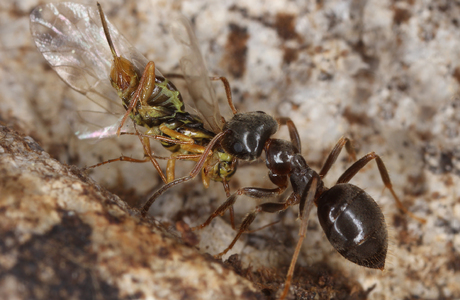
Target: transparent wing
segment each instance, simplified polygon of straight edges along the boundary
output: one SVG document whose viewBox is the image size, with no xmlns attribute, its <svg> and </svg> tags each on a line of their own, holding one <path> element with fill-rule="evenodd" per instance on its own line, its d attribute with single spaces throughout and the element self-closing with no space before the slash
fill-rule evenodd
<svg viewBox="0 0 460 300">
<path fill-rule="evenodd" d="M 89 111 L 79 111 L 74 121 L 77 135 L 81 138 L 109 137 L 112 132 L 111 128 L 118 127 L 119 115 L 125 113 L 120 99 L 110 83 L 109 76 L 113 58 L 103 31 L 99 13 L 95 5 L 91 7 L 75 3 L 67 3 L 45 4 L 34 9 L 30 16 L 30 27 L 33 38 L 37 47 L 52 67 L 67 84 L 77 91 L 87 96 L 94 104 Z M 134 48 L 118 31 L 112 24 L 108 22 L 108 27 L 118 54 L 130 60 L 141 74 L 148 60 Z M 98 137 L 97 132 L 105 132 Z"/>
<path fill-rule="evenodd" d="M 177 14 L 176 18 L 170 21 L 170 29 L 175 41 L 181 45 L 183 49 L 183 54 L 180 60 L 180 65 L 187 84 L 188 89 L 197 110 L 201 116 L 206 127 L 216 133 L 221 132 L 223 124 L 217 100 L 209 78 L 209 75 L 199 48 L 197 40 L 190 23 L 184 16 Z"/>
<path fill-rule="evenodd" d="M 118 128 L 124 115 L 119 115 L 95 111 L 76 111 L 71 116 L 69 121 L 71 126 L 74 130 L 75 135 L 80 139 L 85 140 L 95 140 L 107 138 L 116 137 Z M 125 122 L 121 132 L 134 132 L 134 127 L 132 122 Z M 111 122 L 111 125 L 103 126 L 99 120 L 103 119 L 107 122 Z"/>
</svg>

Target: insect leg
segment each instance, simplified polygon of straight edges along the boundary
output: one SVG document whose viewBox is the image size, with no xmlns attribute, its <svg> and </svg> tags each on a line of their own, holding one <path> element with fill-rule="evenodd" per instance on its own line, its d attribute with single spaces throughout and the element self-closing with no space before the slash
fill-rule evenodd
<svg viewBox="0 0 460 300">
<path fill-rule="evenodd" d="M 147 130 L 147 133 L 142 133 L 136 132 L 138 133 L 125 132 L 121 132 L 120 135 L 135 135 L 137 136 L 161 141 L 176 144 L 190 144 L 190 140 L 183 140 L 171 138 L 166 136 L 150 134 L 149 134 Z M 189 137 L 187 136 L 186 136 L 187 138 Z"/>
<path fill-rule="evenodd" d="M 194 144 L 194 139 L 186 135 L 180 133 L 172 129 L 168 128 L 165 124 L 161 124 L 159 127 L 160 131 L 161 131 L 165 134 L 171 137 L 184 142 L 180 144 Z"/>
<path fill-rule="evenodd" d="M 279 195 L 284 192 L 288 185 L 288 176 L 277 176 L 276 179 L 271 179 L 275 177 L 270 176 L 270 179 L 279 187 L 272 189 L 259 188 L 251 187 L 247 187 L 239 189 L 233 194 L 209 216 L 207 220 L 202 224 L 198 226 L 191 228 L 192 231 L 198 230 L 203 228 L 209 225 L 212 221 L 212 220 L 218 216 L 222 216 L 228 209 L 232 209 L 234 204 L 239 196 L 243 195 L 248 196 L 254 198 L 267 198 Z"/>
<path fill-rule="evenodd" d="M 175 162 L 177 159 L 186 160 L 193 160 L 197 161 L 199 160 L 206 149 L 205 147 L 199 145 L 195 145 L 183 144 L 185 145 L 181 145 L 181 149 L 187 152 L 193 153 L 197 153 L 195 154 L 187 155 L 183 155 L 179 152 L 173 153 L 167 163 L 167 168 L 166 170 L 168 183 L 171 182 L 175 179 Z M 209 184 L 204 186 L 207 188 Z"/>
<path fill-rule="evenodd" d="M 308 191 L 307 197 L 304 201 L 303 208 L 301 212 L 299 212 L 301 223 L 299 231 L 299 237 L 297 245 L 290 264 L 286 278 L 285 285 L 284 289 L 280 298 L 280 300 L 283 300 L 286 296 L 289 290 L 295 267 L 302 244 L 304 239 L 306 235 L 309 218 L 310 212 L 313 206 L 317 183 L 317 178 L 314 177 L 311 181 L 311 186 L 307 187 Z"/>
<path fill-rule="evenodd" d="M 215 256 L 216 258 L 220 258 L 233 248 L 233 247 L 243 233 L 247 232 L 250 225 L 254 220 L 257 214 L 261 212 L 266 212 L 271 213 L 280 212 L 285 210 L 291 206 L 296 204 L 298 197 L 295 193 L 291 193 L 291 194 L 285 202 L 267 202 L 259 205 L 255 207 L 254 211 L 248 214 L 242 222 L 239 229 L 237 234 L 228 247 L 223 251 Z"/>
<path fill-rule="evenodd" d="M 167 183 L 174 181 L 175 177 L 175 163 L 176 161 L 175 156 L 177 155 L 176 153 L 172 153 L 171 157 L 167 162 L 166 172 L 167 178 Z"/>
<path fill-rule="evenodd" d="M 149 139 L 153 139 L 165 142 L 177 144 L 183 144 L 187 145 L 191 142 L 188 140 L 182 141 L 184 140 L 175 139 L 164 136 L 158 135 L 142 134 L 138 132 L 137 133 L 127 132 L 122 132 L 121 135 L 135 135 L 144 138 L 141 142 L 145 147 L 144 152 L 145 158 L 141 159 L 137 159 L 133 158 L 123 155 L 117 158 L 107 160 L 91 166 L 86 167 L 83 169 L 89 169 L 98 167 L 106 164 L 115 162 L 120 161 L 124 161 L 136 163 L 143 163 L 148 162 L 152 160 L 156 161 L 157 159 L 170 160 L 172 157 L 164 157 L 153 155 L 151 150 L 150 145 L 147 141 Z M 201 155 L 195 155 L 189 155 L 191 156 L 183 155 L 179 155 L 174 159 L 194 160 L 198 160 Z M 157 170 L 162 178 L 164 177 L 164 183 L 168 183 L 167 178 L 163 176 L 161 176 L 162 172 L 160 173 L 161 170 L 158 164 L 153 164 Z M 194 152 L 197 153 L 202 153 L 204 150 Z M 199 146 L 199 147 L 203 148 L 205 147 Z M 171 178 L 174 180 L 174 177 Z M 158 165 L 158 169 L 156 166 Z"/>
<path fill-rule="evenodd" d="M 425 219 L 418 217 L 410 212 L 402 203 L 394 191 L 392 185 L 388 172 L 382 160 L 378 155 L 373 152 L 370 152 L 357 161 L 344 172 L 340 177 L 337 182 L 337 184 L 342 183 L 348 183 L 357 173 L 360 170 L 369 162 L 375 158 L 377 164 L 382 181 L 384 183 L 385 187 L 389 189 L 392 195 L 395 200 L 398 207 L 400 209 L 406 214 L 422 223 L 426 223 Z"/>
<path fill-rule="evenodd" d="M 157 171 L 161 178 L 163 182 L 167 183 L 167 178 L 166 178 L 157 161 L 153 156 L 150 146 L 150 141 L 148 137 L 143 137 L 139 135 L 138 136 L 138 137 L 143 147 L 144 151 L 144 155 L 146 155 L 149 159 L 154 167 Z M 137 128 L 135 124 L 135 127 L 136 133 L 140 133 L 139 132 Z"/>
<path fill-rule="evenodd" d="M 343 147 L 344 145 L 346 149 L 346 150 L 353 160 L 354 161 L 356 161 L 356 154 L 351 144 L 351 140 L 345 137 L 341 137 L 328 156 L 319 174 L 321 178 L 324 178 L 330 169 L 331 167 L 336 161 Z"/>
<path fill-rule="evenodd" d="M 234 114 L 238 113 L 233 103 L 230 85 L 226 77 L 216 77 L 210 76 L 209 79 L 213 81 L 218 81 L 218 80 L 222 81 L 223 84 L 225 89 L 228 103 L 233 113 Z M 164 75 L 168 78 L 177 78 L 184 79 L 184 76 L 180 74 L 176 74 L 172 73 L 170 74 L 166 74 Z"/>
<path fill-rule="evenodd" d="M 125 114 L 122 119 L 117 131 L 117 135 L 120 135 L 121 129 L 129 115 L 139 100 L 142 104 L 146 104 L 145 103 L 152 93 L 155 87 L 155 63 L 152 61 L 150 61 L 145 68 L 136 90 L 133 95 Z"/>
<path fill-rule="evenodd" d="M 194 168 L 189 174 L 190 175 L 175 180 L 165 185 L 153 194 L 148 200 L 141 210 L 141 216 L 145 217 L 150 207 L 158 197 L 162 194 L 168 189 L 176 185 L 181 183 L 186 182 L 194 178 L 201 170 L 208 157 L 211 153 L 211 151 L 215 144 L 226 134 L 228 134 L 228 130 L 226 130 L 217 134 L 209 143 Z"/>
<path fill-rule="evenodd" d="M 299 134 L 295 125 L 291 119 L 287 117 L 282 117 L 276 119 L 279 124 L 281 125 L 285 125 L 288 127 L 291 143 L 296 147 L 300 154 L 301 152 L 301 144 Z"/>
<path fill-rule="evenodd" d="M 114 159 L 110 159 L 99 163 L 97 164 L 85 167 L 84 170 L 95 168 L 103 165 L 119 161 L 125 161 L 135 163 L 145 163 L 150 161 L 149 158 L 146 157 L 142 159 L 137 159 L 122 155 L 122 156 L 119 157 Z"/>
<path fill-rule="evenodd" d="M 233 103 L 230 85 L 226 77 L 209 77 L 209 79 L 215 81 L 219 80 L 222 81 L 223 84 L 225 89 L 228 103 L 233 113 L 234 114 L 238 113 Z"/>
</svg>

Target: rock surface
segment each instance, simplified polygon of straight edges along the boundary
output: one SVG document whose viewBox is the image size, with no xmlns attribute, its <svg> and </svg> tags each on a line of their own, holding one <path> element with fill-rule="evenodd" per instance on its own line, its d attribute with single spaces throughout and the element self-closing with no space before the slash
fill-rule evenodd
<svg viewBox="0 0 460 300">
<path fill-rule="evenodd" d="M 302 153 L 312 167 L 319 170 L 326 156 L 341 135 L 352 137 L 359 155 L 372 151 L 381 155 L 390 173 L 396 192 L 411 211 L 428 220 L 422 225 L 398 211 L 387 190 L 382 193 L 383 185 L 374 164 L 365 168 L 350 182 L 365 189 L 382 206 L 392 237 L 386 272 L 371 271 L 352 265 L 334 251 L 323 234 L 313 211 L 295 279 L 309 278 L 305 285 L 292 288 L 300 298 L 333 296 L 320 292 L 347 280 L 348 293 L 374 299 L 453 299 L 460 298 L 460 199 L 460 149 L 460 99 L 458 95 L 460 78 L 460 6 L 458 1 L 239 1 L 143 1 L 102 3 L 109 18 L 136 47 L 164 71 L 177 71 L 178 57 L 152 33 L 154 21 L 149 18 L 154 10 L 179 10 L 192 21 L 211 74 L 226 75 L 232 86 L 236 106 L 240 111 L 263 110 L 275 116 L 291 116 L 299 130 L 303 146 Z M 8 158 L 12 177 L 2 176 L 2 204 L 4 191 L 13 192 L 6 210 L 2 210 L 2 232 L 20 232 L 3 239 L 8 248 L 2 248 L 1 270 L 15 270 L 14 276 L 2 276 L 2 291 L 25 291 L 16 284 L 39 273 L 41 282 L 52 282 L 58 269 L 44 267 L 47 253 L 62 244 L 61 265 L 75 267 L 78 271 L 62 271 L 71 280 L 93 288 L 94 294 L 116 287 L 118 295 L 135 295 L 136 290 L 124 290 L 120 282 L 109 278 L 108 272 L 122 266 L 108 262 L 124 250 L 138 267 L 137 271 L 125 277 L 121 283 L 137 285 L 146 297 L 148 288 L 130 280 L 153 265 L 137 265 L 150 260 L 133 255 L 142 250 L 145 255 L 156 252 L 143 244 L 159 240 L 153 222 L 139 220 L 136 211 L 129 209 L 143 202 L 148 194 L 160 186 L 160 180 L 152 166 L 126 163 L 112 164 L 96 169 L 90 176 L 98 183 L 119 195 L 128 205 L 96 196 L 81 202 L 64 201 L 58 191 L 65 184 L 45 185 L 45 181 L 55 181 L 52 174 L 32 185 L 29 172 L 14 171 L 17 163 Z M 141 158 L 142 150 L 137 139 L 108 140 L 94 145 L 75 140 L 68 124 L 68 116 L 77 109 L 85 109 L 85 98 L 62 83 L 36 50 L 29 33 L 28 16 L 37 1 L 4 1 L 0 6 L 0 90 L 0 121 L 37 141 L 54 158 L 69 165 L 88 166 L 123 154 Z M 257 287 L 273 298 L 290 261 L 298 230 L 295 209 L 282 214 L 259 216 L 254 225 L 254 229 L 279 219 L 280 223 L 262 231 L 245 235 L 230 254 L 241 254 L 241 275 L 251 274 Z M 167 225 L 182 220 L 193 226 L 203 221 L 226 198 L 220 184 L 214 184 L 206 191 L 197 180 L 170 191 L 159 199 L 152 209 L 152 214 Z M 216 221 L 198 234 L 200 251 L 216 254 L 228 245 L 234 234 L 225 218 Z M 270 187 L 265 166 L 261 163 L 241 166 L 231 185 L 232 191 L 242 186 Z M 87 177 L 74 168 L 68 169 L 47 157 L 48 163 L 38 166 L 48 174 L 55 169 L 66 173 L 65 182 Z M 350 164 L 344 154 L 326 177 L 326 184 L 331 185 Z M 235 205 L 237 222 L 257 204 L 254 200 L 242 199 Z M 89 190 L 91 195 L 106 192 L 85 186 L 90 179 L 85 179 L 70 190 L 80 195 Z M 105 247 L 101 238 L 111 238 L 121 249 Z M 141 249 L 131 253 L 121 241 L 126 239 Z M 227 116 L 223 89 L 216 83 L 216 88 Z M 186 174 L 194 164 L 181 164 L 177 173 Z M 54 195 L 51 200 L 33 200 L 37 193 L 47 198 L 45 190 Z M 222 268 L 220 264 L 201 258 L 196 259 L 202 263 Z M 19 258 L 33 263 L 14 269 Z M 88 240 L 97 238 L 99 245 L 93 249 Z M 147 284 L 159 277 L 145 275 Z M 67 230 L 76 231 L 69 242 Z M 253 290 L 247 286 L 233 293 Z M 53 232 L 52 244 L 44 243 Z M 16 197 L 17 193 L 32 196 L 28 197 Z M 13 182 L 20 177 L 18 188 Z"/>
<path fill-rule="evenodd" d="M 149 218 L 141 219 L 139 211 L 131 209 L 120 198 L 107 192 L 76 167 L 62 165 L 51 157 L 30 137 L 23 138 L 5 127 L 0 127 L 0 192 L 1 221 L 0 292 L 1 299 L 225 299 L 257 299 L 261 297 L 251 283 L 236 274 L 229 268 L 211 258 L 204 256 L 191 246 L 186 245 L 159 223 Z"/>
</svg>

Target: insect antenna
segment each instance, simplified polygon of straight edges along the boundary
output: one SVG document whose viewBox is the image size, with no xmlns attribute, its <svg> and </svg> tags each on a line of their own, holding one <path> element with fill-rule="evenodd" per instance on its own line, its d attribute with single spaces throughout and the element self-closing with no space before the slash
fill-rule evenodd
<svg viewBox="0 0 460 300">
<path fill-rule="evenodd" d="M 105 15 L 99 2 L 97 2 L 97 6 L 100 14 L 101 20 L 105 35 L 112 53 L 114 57 L 118 57 L 109 32 L 108 27 L 106 20 Z"/>
</svg>

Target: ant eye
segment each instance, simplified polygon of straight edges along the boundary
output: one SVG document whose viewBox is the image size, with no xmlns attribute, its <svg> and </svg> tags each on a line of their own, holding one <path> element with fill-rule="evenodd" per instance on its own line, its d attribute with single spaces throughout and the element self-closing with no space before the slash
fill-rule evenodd
<svg viewBox="0 0 460 300">
<path fill-rule="evenodd" d="M 236 153 L 240 153 L 242 152 L 244 148 L 242 144 L 237 142 L 233 145 L 234 152 Z"/>
</svg>

